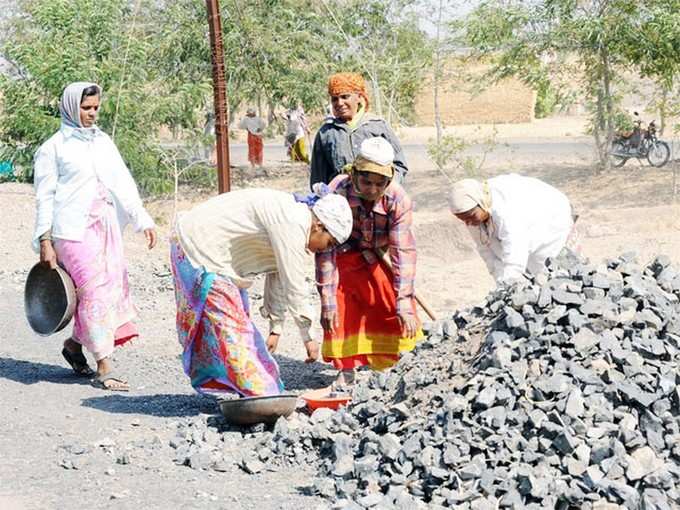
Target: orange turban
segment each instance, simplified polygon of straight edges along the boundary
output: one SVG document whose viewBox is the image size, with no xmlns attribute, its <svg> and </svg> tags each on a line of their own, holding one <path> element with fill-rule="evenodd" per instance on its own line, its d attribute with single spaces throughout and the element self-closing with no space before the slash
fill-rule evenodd
<svg viewBox="0 0 680 510">
<path fill-rule="evenodd" d="M 369 101 L 365 82 L 362 76 L 358 73 L 338 73 L 331 76 L 328 81 L 328 91 L 329 95 L 334 96 L 345 93 L 356 93 L 364 98 L 364 109 L 368 111 Z"/>
</svg>

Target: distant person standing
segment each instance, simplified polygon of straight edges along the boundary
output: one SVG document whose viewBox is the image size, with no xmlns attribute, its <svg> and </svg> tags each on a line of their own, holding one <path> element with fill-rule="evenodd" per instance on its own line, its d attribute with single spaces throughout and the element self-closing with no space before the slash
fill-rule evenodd
<svg viewBox="0 0 680 510">
<path fill-rule="evenodd" d="M 328 184 L 336 176 L 342 173 L 345 166 L 353 163 L 358 155 L 362 142 L 368 138 L 377 137 L 385 138 L 394 150 L 394 180 L 402 184 L 408 170 L 402 148 L 396 136 L 385 120 L 369 113 L 369 102 L 364 78 L 359 73 L 339 73 L 331 76 L 328 82 L 328 93 L 330 97 L 333 116 L 326 118 L 315 138 L 312 153 L 310 185 L 320 182 Z"/>
<path fill-rule="evenodd" d="M 263 162 L 263 132 L 266 126 L 264 120 L 256 115 L 255 108 L 248 108 L 246 115 L 239 124 L 238 128 L 247 130 L 248 155 L 248 159 L 253 169 L 258 168 L 262 168 Z"/>
<path fill-rule="evenodd" d="M 289 109 L 283 116 L 286 123 L 285 144 L 291 161 L 301 161 L 309 164 L 309 155 L 305 139 L 309 133 L 309 129 L 305 113 L 302 106 Z"/>
</svg>

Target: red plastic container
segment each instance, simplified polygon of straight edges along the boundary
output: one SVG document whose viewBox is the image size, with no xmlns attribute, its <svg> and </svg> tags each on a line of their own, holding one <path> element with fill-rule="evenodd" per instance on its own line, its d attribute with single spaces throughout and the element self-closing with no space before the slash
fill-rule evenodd
<svg viewBox="0 0 680 510">
<path fill-rule="evenodd" d="M 322 388 L 317 390 L 313 390 L 305 393 L 300 396 L 306 403 L 308 408 L 312 411 L 319 408 L 329 408 L 335 410 L 351 401 L 351 395 L 346 394 L 330 397 L 331 392 L 330 388 Z"/>
</svg>

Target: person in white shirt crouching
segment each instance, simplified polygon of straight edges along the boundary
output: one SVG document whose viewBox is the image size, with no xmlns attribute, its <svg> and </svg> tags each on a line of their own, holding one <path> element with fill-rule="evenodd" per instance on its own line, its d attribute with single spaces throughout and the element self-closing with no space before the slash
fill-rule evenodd
<svg viewBox="0 0 680 510">
<path fill-rule="evenodd" d="M 482 182 L 472 179 L 465 179 L 455 182 L 448 197 L 451 213 L 466 224 L 489 271 L 499 285 L 522 279 L 527 273 L 536 274 L 545 268 L 545 263 L 548 258 L 557 256 L 566 245 L 571 245 L 575 234 L 572 208 L 568 198 L 557 189 L 537 179 L 513 174 L 496 176 Z"/>
</svg>

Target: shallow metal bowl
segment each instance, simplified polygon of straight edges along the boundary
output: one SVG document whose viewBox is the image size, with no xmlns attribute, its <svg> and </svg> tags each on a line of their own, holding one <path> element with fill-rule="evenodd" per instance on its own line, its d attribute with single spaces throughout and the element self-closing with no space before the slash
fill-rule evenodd
<svg viewBox="0 0 680 510">
<path fill-rule="evenodd" d="M 25 284 L 24 301 L 26 317 L 31 328 L 39 335 L 46 336 L 53 334 L 65 328 L 72 318 L 76 305 L 76 292 L 74 283 L 66 271 L 59 267 L 52 269 L 42 263 L 38 263 L 30 270 Z"/>
<path fill-rule="evenodd" d="M 259 423 L 264 423 L 271 424 L 276 422 L 279 417 L 286 417 L 293 413 L 296 407 L 297 395 L 277 395 L 275 396 L 250 397 L 227 400 L 221 400 L 219 403 L 222 414 L 229 423 L 237 425 L 253 425 Z"/>
</svg>

